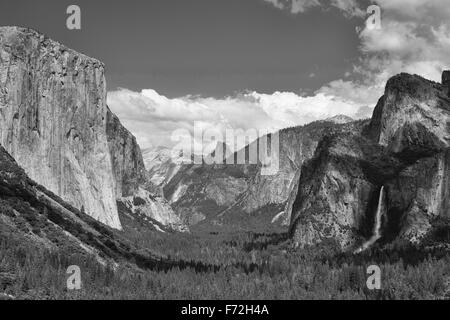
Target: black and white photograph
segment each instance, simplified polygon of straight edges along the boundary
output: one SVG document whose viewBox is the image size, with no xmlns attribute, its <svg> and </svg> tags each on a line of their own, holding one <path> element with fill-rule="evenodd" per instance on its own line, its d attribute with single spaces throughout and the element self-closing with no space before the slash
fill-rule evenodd
<svg viewBox="0 0 450 320">
<path fill-rule="evenodd" d="M 119 301 L 144 301 L 143 308 L 165 302 L 166 319 L 250 317 L 275 320 L 283 300 L 287 309 L 311 300 L 450 300 L 450 0 L 19 0 L 0 0 L 0 306 L 24 300 Z"/>
</svg>

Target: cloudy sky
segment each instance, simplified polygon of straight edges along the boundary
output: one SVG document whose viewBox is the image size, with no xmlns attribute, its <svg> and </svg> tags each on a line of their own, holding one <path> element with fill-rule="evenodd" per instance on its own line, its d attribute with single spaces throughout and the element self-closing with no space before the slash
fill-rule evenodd
<svg viewBox="0 0 450 320">
<path fill-rule="evenodd" d="M 22 25 L 37 29 L 77 50 L 102 60 L 107 65 L 108 101 L 111 108 L 137 137 L 142 148 L 173 144 L 170 138 L 173 131 L 184 128 L 191 131 L 196 121 L 204 127 L 246 129 L 252 128 L 273 130 L 342 114 L 357 118 L 369 117 L 388 77 L 400 72 L 416 73 L 439 82 L 442 69 L 450 67 L 450 7 L 447 0 L 380 0 L 366 1 L 344 0 L 170 0 L 89 1 L 43 0 L 38 1 L 2 0 L 0 7 L 0 20 L 3 25 Z M 66 9 L 69 4 L 78 4 L 82 11 L 82 31 L 70 31 L 65 28 Z M 372 3 L 381 7 L 381 30 L 366 29 L 367 9 Z"/>
</svg>

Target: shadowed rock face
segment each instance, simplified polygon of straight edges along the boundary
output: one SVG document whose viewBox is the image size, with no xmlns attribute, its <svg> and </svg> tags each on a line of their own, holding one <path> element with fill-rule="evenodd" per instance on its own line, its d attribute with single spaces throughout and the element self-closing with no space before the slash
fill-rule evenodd
<svg viewBox="0 0 450 320">
<path fill-rule="evenodd" d="M 401 74 L 391 78 L 387 83 L 385 93 L 375 109 L 371 125 L 372 134 L 378 143 L 389 148 L 392 152 L 402 154 L 408 158 L 430 155 L 449 146 L 450 140 L 450 101 L 445 91 L 448 87 L 425 79 L 416 75 Z"/>
<path fill-rule="evenodd" d="M 175 213 L 167 202 L 162 196 L 155 194 L 156 189 L 147 178 L 142 153 L 135 137 L 123 126 L 118 118 L 108 108 L 106 118 L 107 118 L 106 125 L 107 138 L 111 156 L 112 166 L 115 183 L 115 189 L 116 197 L 119 203 L 119 208 L 125 207 L 132 214 L 143 216 L 154 220 L 171 229 L 184 232 L 188 230 Z"/>
<path fill-rule="evenodd" d="M 324 136 L 333 134 L 341 131 L 356 130 L 362 123 L 354 122 L 351 118 L 339 116 L 326 121 L 318 121 L 304 126 L 285 129 L 280 131 L 279 171 L 274 175 L 262 175 L 260 167 L 252 178 L 241 205 L 245 212 L 249 213 L 271 204 L 278 204 L 283 206 L 290 201 L 289 197 L 296 184 L 295 178 L 298 177 L 303 164 L 308 160 L 312 158 L 319 142 Z M 283 217 L 284 224 L 288 226 L 290 218 L 289 210 L 285 210 Z"/>
<path fill-rule="evenodd" d="M 140 185 L 145 184 L 146 180 L 145 174 L 146 174 L 141 150 L 135 138 L 121 123 L 117 116 L 112 113 L 108 107 L 106 117 L 106 130 L 108 143 L 111 154 L 111 158 L 114 175 L 116 183 L 116 194 L 118 198 L 131 196 L 138 191 Z"/>
<path fill-rule="evenodd" d="M 314 244 L 333 239 L 343 249 L 352 248 L 366 239 L 370 238 L 377 206 L 377 200 L 381 187 L 385 186 L 386 198 L 386 214 L 383 219 L 381 233 L 385 242 L 398 237 L 417 242 L 429 234 L 436 219 L 449 217 L 449 173 L 450 101 L 446 95 L 446 85 L 447 73 L 443 73 L 444 84 L 438 84 L 415 75 L 401 74 L 390 79 L 387 84 L 384 96 L 380 99 L 374 111 L 371 122 L 361 132 L 345 133 L 325 137 L 319 144 L 314 158 L 303 166 L 297 189 L 291 196 L 296 196 L 292 206 L 292 215 L 290 233 L 297 245 Z"/>
<path fill-rule="evenodd" d="M 406 168 L 399 173 L 398 176 L 386 183 L 389 193 L 388 205 L 391 219 L 386 227 L 397 232 L 400 237 L 414 242 L 418 242 L 431 231 L 435 221 L 440 218 L 450 218 L 450 148 L 431 157 L 421 159 L 413 165 Z"/>
<path fill-rule="evenodd" d="M 356 133 L 342 133 L 324 138 L 320 143 L 313 159 L 307 162 L 303 167 L 294 202 L 292 206 L 291 233 L 297 244 L 302 245 L 311 245 L 328 240 L 334 240 L 341 248 L 349 248 L 366 236 L 370 237 L 370 226 L 374 217 L 379 189 L 383 181 L 395 176 L 405 165 L 400 160 L 386 152 L 383 147 Z"/>
<path fill-rule="evenodd" d="M 444 71 L 442 75 L 442 83 L 444 87 L 444 91 L 446 91 L 448 97 L 450 97 L 450 71 Z"/>
<path fill-rule="evenodd" d="M 114 180 L 106 134 L 106 87 L 103 63 L 78 53 L 32 30 L 14 27 L 0 27 L 0 142 L 25 170 L 29 176 L 47 188 L 100 221 L 115 228 L 121 228 L 117 212 Z"/>
</svg>

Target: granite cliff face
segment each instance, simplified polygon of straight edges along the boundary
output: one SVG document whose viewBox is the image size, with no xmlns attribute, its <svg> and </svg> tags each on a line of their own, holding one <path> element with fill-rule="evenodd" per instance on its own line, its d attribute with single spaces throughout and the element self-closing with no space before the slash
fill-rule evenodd
<svg viewBox="0 0 450 320">
<path fill-rule="evenodd" d="M 161 222 L 176 226 L 182 224 L 162 197 L 153 195 L 155 188 L 148 182 L 141 152 L 135 138 L 121 123 L 106 105 L 106 87 L 103 63 L 78 53 L 32 30 L 15 27 L 0 27 L 0 143 L 11 154 L 30 177 L 77 208 L 109 226 L 120 229 L 121 225 L 118 214 L 116 200 L 129 203 L 128 199 L 147 193 L 139 205 L 141 213 Z"/>
<path fill-rule="evenodd" d="M 450 149 L 445 150 L 431 157 L 421 159 L 413 165 L 406 168 L 399 173 L 398 176 L 386 183 L 389 192 L 388 204 L 390 221 L 386 227 L 402 238 L 416 243 L 420 241 L 429 234 L 433 232 L 434 227 L 439 220 L 445 220 L 450 218 Z"/>
<path fill-rule="evenodd" d="M 450 140 L 450 116 L 448 109 L 450 99 L 446 91 L 447 86 L 429 81 L 417 75 L 401 74 L 391 78 L 387 83 L 385 93 L 376 107 L 370 127 L 372 136 L 381 145 L 398 154 L 402 153 L 406 157 L 419 157 L 429 155 L 449 146 Z M 443 81 L 446 81 L 444 72 Z"/>
<path fill-rule="evenodd" d="M 121 228 L 117 213 L 114 179 L 105 128 L 107 115 L 106 98 L 106 87 L 103 63 L 78 53 L 32 30 L 14 27 L 0 27 L 0 142 L 25 170 L 31 178 L 100 221 L 115 228 Z"/>
<path fill-rule="evenodd" d="M 106 129 L 108 143 L 111 155 L 112 165 L 116 189 L 115 192 L 119 207 L 133 215 L 138 215 L 155 221 L 170 229 L 183 232 L 189 231 L 174 212 L 168 203 L 158 191 L 157 187 L 148 179 L 141 150 L 134 136 L 123 126 L 118 118 L 108 108 L 107 112 Z"/>
<path fill-rule="evenodd" d="M 143 150 L 142 154 L 144 159 L 144 163 L 150 180 L 154 185 L 161 188 L 168 184 L 181 168 L 183 164 L 183 159 L 182 155 L 175 157 L 172 154 L 172 149 L 165 147 L 158 147 L 156 148 Z"/>
<path fill-rule="evenodd" d="M 290 233 L 296 243 L 301 246 L 320 243 L 326 241 L 335 241 L 343 250 L 353 248 L 372 236 L 382 186 L 386 197 L 382 197 L 384 214 L 380 225 L 381 241 L 389 241 L 400 237 L 417 243 L 433 233 L 433 226 L 441 220 L 448 218 L 449 167 L 448 147 L 450 128 L 450 102 L 448 95 L 447 73 L 443 73 L 443 84 L 432 82 L 415 75 L 403 74 L 395 76 L 388 81 L 384 96 L 380 98 L 370 122 L 359 131 L 326 136 L 320 143 L 314 158 L 303 166 L 297 189 L 291 196 L 296 198 L 293 202 Z"/>
<path fill-rule="evenodd" d="M 293 193 L 295 200 L 292 206 L 291 233 L 297 243 L 301 245 L 312 245 L 328 240 L 334 241 L 343 248 L 351 247 L 357 242 L 370 237 L 375 213 L 380 186 L 386 180 L 396 175 L 396 173 L 405 166 L 400 160 L 386 152 L 383 147 L 355 132 L 348 132 L 325 137 L 320 143 L 313 158 L 303 166 L 297 190 Z"/>
<path fill-rule="evenodd" d="M 279 136 L 279 169 L 277 173 L 273 175 L 262 175 L 260 167 L 252 178 L 241 205 L 245 212 L 250 213 L 269 205 L 277 205 L 283 210 L 296 183 L 295 178 L 299 176 L 299 173 L 304 162 L 312 158 L 319 142 L 325 135 L 329 135 L 341 131 L 353 130 L 359 124 L 352 119 L 347 117 L 337 117 L 337 118 L 319 121 L 303 126 L 281 130 Z M 287 225 L 290 218 L 289 212 L 285 210 L 283 217 L 284 224 Z"/>
<path fill-rule="evenodd" d="M 107 139 L 111 156 L 113 171 L 116 183 L 116 191 L 117 198 L 131 196 L 138 190 L 139 186 L 146 182 L 146 174 L 143 159 L 139 145 L 138 145 L 135 137 L 123 126 L 117 116 L 112 113 L 108 107 L 106 115 L 106 129 Z"/>
<path fill-rule="evenodd" d="M 390 79 L 387 84 L 385 94 L 382 99 L 383 103 L 378 105 L 371 124 L 372 134 L 378 143 L 409 164 L 394 178 L 386 181 L 387 189 L 388 220 L 386 224 L 386 232 L 414 242 L 419 242 L 428 235 L 433 233 L 433 226 L 437 221 L 449 218 L 449 172 L 450 122 L 449 71 L 444 71 L 441 84 L 430 81 L 415 75 L 401 74 Z"/>
<path fill-rule="evenodd" d="M 189 224 L 196 224 L 201 221 L 211 219 L 225 220 L 230 213 L 239 213 L 242 218 L 262 212 L 267 212 L 266 223 L 270 224 L 274 217 L 284 225 L 289 225 L 290 211 L 283 210 L 296 183 L 295 177 L 298 178 L 303 162 L 311 158 L 320 139 L 327 134 L 354 129 L 359 124 L 348 117 L 339 117 L 334 119 L 312 123 L 305 126 L 286 129 L 279 131 L 279 170 L 273 175 L 263 175 L 261 165 L 257 164 L 233 165 L 228 164 L 200 165 L 182 165 L 164 187 L 164 195 L 172 204 L 176 212 Z M 244 149 L 245 155 L 253 147 L 258 145 L 259 139 Z M 237 158 L 236 154 L 231 156 Z"/>
<path fill-rule="evenodd" d="M 174 211 L 166 199 L 147 190 L 140 186 L 131 196 L 123 197 L 119 200 L 118 199 L 119 209 L 123 214 L 127 214 L 133 218 L 136 217 L 145 220 L 157 230 L 165 232 L 160 226 L 172 231 L 189 232 L 189 228 L 182 221 L 178 215 Z"/>
</svg>

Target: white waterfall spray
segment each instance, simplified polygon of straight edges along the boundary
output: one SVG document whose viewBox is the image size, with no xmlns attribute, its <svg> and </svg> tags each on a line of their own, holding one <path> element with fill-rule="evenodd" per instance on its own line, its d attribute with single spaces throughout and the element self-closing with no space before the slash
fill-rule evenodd
<svg viewBox="0 0 450 320">
<path fill-rule="evenodd" d="M 375 223 L 374 225 L 372 237 L 356 250 L 355 253 L 359 253 L 371 247 L 377 240 L 381 238 L 381 227 L 382 219 L 384 211 L 383 205 L 384 203 L 384 199 L 385 195 L 384 186 L 382 186 L 380 190 L 379 198 L 378 203 L 377 210 L 375 218 Z"/>
</svg>

